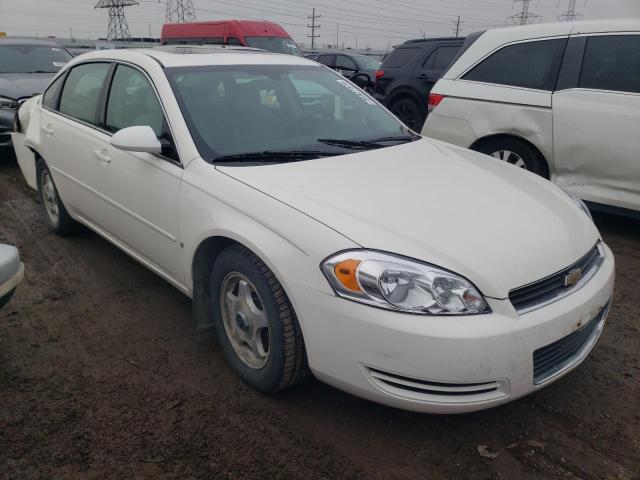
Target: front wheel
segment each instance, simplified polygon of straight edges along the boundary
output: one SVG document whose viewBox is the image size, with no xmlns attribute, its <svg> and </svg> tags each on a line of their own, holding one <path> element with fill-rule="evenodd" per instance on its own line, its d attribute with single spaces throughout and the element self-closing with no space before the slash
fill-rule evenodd
<svg viewBox="0 0 640 480">
<path fill-rule="evenodd" d="M 493 157 L 546 178 L 548 177 L 548 173 L 546 163 L 539 153 L 527 143 L 514 138 L 500 138 L 490 140 L 480 145 L 475 150 Z"/>
<path fill-rule="evenodd" d="M 276 392 L 292 385 L 304 378 L 307 372 L 306 354 L 300 328 L 292 307 L 281 285 L 267 266 L 253 253 L 241 246 L 231 246 L 220 253 L 213 266 L 210 279 L 211 297 L 217 336 L 226 360 L 245 383 L 258 390 L 266 392 Z"/>
</svg>

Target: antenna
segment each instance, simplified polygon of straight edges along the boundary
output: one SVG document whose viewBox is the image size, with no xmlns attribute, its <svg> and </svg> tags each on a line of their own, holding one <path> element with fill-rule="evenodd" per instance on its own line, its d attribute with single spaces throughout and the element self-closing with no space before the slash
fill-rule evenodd
<svg viewBox="0 0 640 480">
<path fill-rule="evenodd" d="M 311 29 L 311 34 L 306 36 L 311 38 L 311 49 L 313 52 L 315 45 L 315 39 L 320 37 L 320 35 L 315 33 L 317 29 L 319 29 L 321 25 L 316 24 L 316 19 L 321 18 L 321 15 L 315 15 L 315 8 L 312 9 L 312 15 L 306 17 L 311 19 L 311 25 L 306 26 Z"/>
<path fill-rule="evenodd" d="M 109 17 L 107 39 L 110 40 L 117 40 L 130 39 L 131 36 L 124 12 L 125 7 L 133 6 L 140 4 L 135 0 L 99 0 L 94 8 L 107 8 Z"/>
<path fill-rule="evenodd" d="M 522 3 L 522 7 L 520 13 L 515 14 L 510 16 L 505 19 L 505 24 L 511 23 L 517 25 L 523 25 L 541 22 L 543 16 L 533 13 L 529 12 L 529 7 L 531 0 L 514 0 L 514 6 L 516 2 Z"/>
<path fill-rule="evenodd" d="M 557 17 L 559 21 L 570 21 L 579 20 L 584 16 L 580 13 L 576 13 L 575 8 L 576 10 L 576 0 L 569 0 L 567 10 L 562 14 Z"/>
<path fill-rule="evenodd" d="M 196 22 L 196 15 L 193 0 L 167 0 L 166 5 L 166 12 L 165 23 L 181 23 Z"/>
</svg>

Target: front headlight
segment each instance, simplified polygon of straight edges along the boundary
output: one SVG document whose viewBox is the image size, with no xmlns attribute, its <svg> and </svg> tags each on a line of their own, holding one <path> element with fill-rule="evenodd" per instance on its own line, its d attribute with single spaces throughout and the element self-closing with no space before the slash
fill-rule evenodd
<svg viewBox="0 0 640 480">
<path fill-rule="evenodd" d="M 592 215 L 584 201 L 570 193 L 565 191 L 567 194 L 581 210 L 583 210 L 586 215 L 592 220 L 594 220 L 593 219 Z"/>
<path fill-rule="evenodd" d="M 463 277 L 435 266 L 391 254 L 374 251 L 355 250 L 336 254 L 323 262 L 322 269 L 338 296 L 370 305 L 398 311 L 432 315 L 465 315 L 491 312 L 483 296 L 473 284 Z"/>
<path fill-rule="evenodd" d="M 16 100 L 6 97 L 4 97 L 0 96 L 0 109 L 15 109 L 18 107 L 18 103 Z"/>
</svg>

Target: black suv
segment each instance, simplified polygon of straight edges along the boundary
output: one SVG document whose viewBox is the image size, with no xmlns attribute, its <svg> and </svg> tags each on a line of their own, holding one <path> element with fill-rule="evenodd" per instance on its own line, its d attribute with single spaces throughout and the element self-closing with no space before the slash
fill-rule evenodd
<svg viewBox="0 0 640 480">
<path fill-rule="evenodd" d="M 458 37 L 446 37 L 410 40 L 396 47 L 383 62 L 376 75 L 374 90 L 374 97 L 386 106 L 412 130 L 419 132 L 426 118 L 428 95 L 432 87 L 440 77 L 444 74 L 462 46 L 465 39 Z"/>
</svg>

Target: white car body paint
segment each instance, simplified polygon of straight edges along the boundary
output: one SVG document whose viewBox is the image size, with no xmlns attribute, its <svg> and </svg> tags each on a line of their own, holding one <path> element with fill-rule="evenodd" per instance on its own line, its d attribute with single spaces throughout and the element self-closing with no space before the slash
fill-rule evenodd
<svg viewBox="0 0 640 480">
<path fill-rule="evenodd" d="M 201 159 L 159 61 L 168 66 L 253 64 L 312 65 L 312 61 L 290 56 L 257 53 L 180 55 L 151 51 L 101 51 L 77 57 L 66 68 L 87 60 L 118 60 L 142 67 L 152 81 L 170 124 L 183 165 L 172 163 L 147 153 L 127 153 L 110 146 L 107 134 L 31 103 L 26 135 L 16 134 L 16 151 L 26 179 L 33 170 L 31 147 L 48 163 L 62 199 L 72 215 L 187 294 L 193 295 L 192 267 L 196 249 L 207 237 L 228 236 L 252 250 L 268 265 L 283 286 L 300 322 L 311 371 L 320 379 L 359 396 L 399 408 L 427 412 L 448 413 L 478 410 L 503 403 L 542 387 L 533 383 L 532 352 L 573 332 L 605 309 L 613 292 L 614 258 L 607 246 L 597 272 L 582 288 L 555 302 L 525 314 L 518 314 L 507 297 L 511 289 L 539 280 L 573 264 L 602 239 L 592 221 L 555 185 L 476 153 L 437 141 L 424 139 L 399 146 L 301 162 L 256 166 L 212 165 Z M 393 312 L 338 298 L 319 267 L 323 260 L 339 251 L 359 248 L 379 249 L 436 264 L 469 278 L 487 298 L 492 313 L 468 316 L 429 316 Z M 382 384 L 370 368 L 430 382 L 456 383 L 491 382 L 497 388 L 490 393 L 458 397 L 418 394 Z M 583 361 L 601 331 L 596 330 L 589 342 L 562 375 Z M 66 141 L 47 142 L 46 127 Z"/>
<path fill-rule="evenodd" d="M 552 92 L 465 80 L 461 77 L 488 56 L 507 45 L 544 39 L 588 37 L 611 35 L 640 35 L 640 19 L 627 19 L 556 23 L 497 29 L 485 32 L 462 54 L 431 90 L 445 97 L 428 117 L 422 131 L 423 135 L 468 148 L 478 141 L 496 135 L 505 134 L 524 139 L 538 149 L 546 161 L 552 181 L 584 200 L 640 211 L 640 164 L 637 153 L 640 149 L 640 93 L 593 90 L 582 88 L 563 89 Z"/>
</svg>

